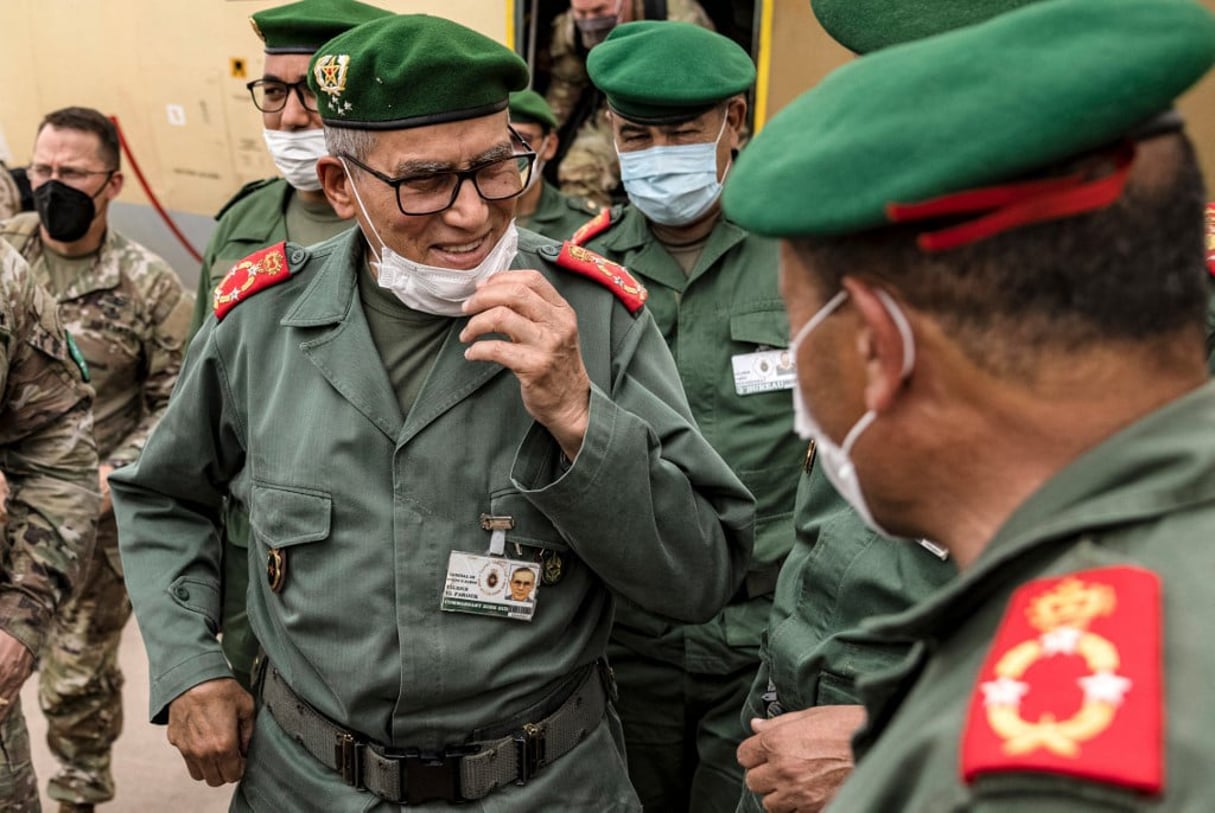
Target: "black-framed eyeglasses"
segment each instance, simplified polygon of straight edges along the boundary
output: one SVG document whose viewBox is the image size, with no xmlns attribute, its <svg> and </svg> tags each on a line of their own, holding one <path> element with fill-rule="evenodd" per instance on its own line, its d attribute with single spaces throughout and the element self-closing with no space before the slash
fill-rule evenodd
<svg viewBox="0 0 1215 813">
<path fill-rule="evenodd" d="M 411 175 L 393 178 L 370 167 L 347 153 L 342 154 L 345 159 L 395 190 L 398 208 L 403 215 L 417 216 L 436 214 L 450 208 L 456 201 L 465 180 L 471 180 L 480 197 L 487 201 L 500 201 L 517 197 L 526 189 L 530 180 L 536 156 L 532 151 L 518 152 L 503 158 L 485 162 L 465 170 Z"/>
<path fill-rule="evenodd" d="M 258 79 L 246 84 L 255 105 L 260 112 L 272 113 L 282 111 L 287 103 L 289 92 L 294 91 L 301 105 L 310 112 L 318 112 L 317 98 L 307 87 L 307 80 L 303 79 L 290 83 L 267 79 Z"/>
<path fill-rule="evenodd" d="M 32 163 L 26 167 L 26 176 L 31 182 L 41 183 L 57 175 L 58 179 L 62 182 L 72 186 L 83 183 L 89 177 L 96 175 L 112 176 L 119 170 L 111 169 L 93 171 L 71 167 L 55 167 L 45 164 Z"/>
</svg>

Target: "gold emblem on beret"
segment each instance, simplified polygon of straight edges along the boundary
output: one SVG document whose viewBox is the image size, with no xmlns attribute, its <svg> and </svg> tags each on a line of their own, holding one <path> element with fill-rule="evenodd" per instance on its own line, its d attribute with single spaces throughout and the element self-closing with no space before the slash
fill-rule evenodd
<svg viewBox="0 0 1215 813">
<path fill-rule="evenodd" d="M 319 90 L 329 96 L 331 105 L 335 104 L 338 97 L 344 92 L 350 59 L 349 55 L 344 54 L 338 55 L 327 54 L 318 58 L 314 70 L 314 74 Z"/>
<path fill-rule="evenodd" d="M 273 593 L 280 593 L 285 583 L 287 564 L 285 551 L 280 548 L 272 548 L 269 552 L 267 559 L 266 573 L 269 586 Z"/>
</svg>

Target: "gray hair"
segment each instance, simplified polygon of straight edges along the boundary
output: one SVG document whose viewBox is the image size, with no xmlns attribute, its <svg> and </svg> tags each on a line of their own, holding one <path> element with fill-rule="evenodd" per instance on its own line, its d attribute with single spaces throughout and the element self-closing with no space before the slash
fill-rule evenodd
<svg viewBox="0 0 1215 813">
<path fill-rule="evenodd" d="M 338 127 L 324 125 L 324 137 L 327 150 L 331 156 L 352 155 L 356 160 L 363 161 L 371 151 L 375 143 L 375 132 L 368 130 Z"/>
</svg>

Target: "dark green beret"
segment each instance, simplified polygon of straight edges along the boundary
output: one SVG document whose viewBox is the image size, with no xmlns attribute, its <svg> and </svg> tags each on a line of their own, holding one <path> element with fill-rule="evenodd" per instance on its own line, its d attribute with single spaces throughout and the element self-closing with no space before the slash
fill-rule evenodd
<svg viewBox="0 0 1215 813">
<path fill-rule="evenodd" d="M 823 27 L 836 41 L 855 53 L 864 54 L 892 45 L 919 39 L 965 26 L 983 22 L 995 16 L 1039 0 L 812 0 L 813 11 Z"/>
<path fill-rule="evenodd" d="M 367 21 L 390 15 L 388 11 L 354 0 L 303 0 L 255 13 L 249 18 L 254 30 L 265 44 L 265 52 L 270 54 L 289 53 L 313 53 L 324 43 L 347 30 Z"/>
<path fill-rule="evenodd" d="M 418 14 L 388 16 L 364 24 L 339 35 L 319 48 L 311 61 L 308 82 L 317 99 L 322 120 L 328 126 L 358 129 L 401 129 L 480 117 L 506 109 L 509 93 L 527 87 L 529 75 L 526 63 L 507 47 L 471 29 L 440 17 Z"/>
<path fill-rule="evenodd" d="M 627 119 L 644 124 L 678 123 L 700 115 L 722 101 L 747 90 L 756 79 L 755 66 L 746 51 L 731 39 L 690 23 L 666 21 L 637 21 L 616 26 L 604 42 L 591 50 L 587 59 L 587 71 L 591 80 L 605 95 L 611 109 Z"/>
<path fill-rule="evenodd" d="M 555 116 L 542 95 L 531 89 L 510 93 L 509 102 L 510 119 L 515 122 L 534 123 L 541 125 L 547 130 L 551 130 L 557 127 L 557 121 Z"/>
<path fill-rule="evenodd" d="M 1110 144 L 1169 107 L 1175 98 L 1199 79 L 1215 60 L 1215 16 L 1190 0 L 1051 0 L 1014 11 L 980 24 L 866 55 L 840 68 L 778 113 L 741 154 L 725 186 L 723 205 L 728 216 L 743 227 L 770 236 L 846 235 L 887 224 L 887 204 L 921 202 L 935 197 L 1009 181 Z"/>
</svg>

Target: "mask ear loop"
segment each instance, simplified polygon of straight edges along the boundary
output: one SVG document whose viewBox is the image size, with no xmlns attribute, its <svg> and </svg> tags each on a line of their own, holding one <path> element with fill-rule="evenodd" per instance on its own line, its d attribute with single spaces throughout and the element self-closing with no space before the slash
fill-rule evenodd
<svg viewBox="0 0 1215 813">
<path fill-rule="evenodd" d="M 894 321 L 903 341 L 903 362 L 900 374 L 900 381 L 905 380 L 914 368 L 915 354 L 914 336 L 909 321 L 899 305 L 887 292 L 879 288 L 874 291 Z M 877 417 L 877 412 L 869 409 L 848 433 L 841 447 L 844 454 L 849 456 L 853 446 L 863 432 L 870 427 Z"/>
<path fill-rule="evenodd" d="M 348 165 L 344 156 L 338 156 L 339 161 L 341 162 L 352 191 L 355 197 L 359 208 L 362 213 L 367 224 L 380 246 L 377 259 L 377 270 L 382 271 L 383 267 L 383 255 L 386 245 L 379 234 L 366 210 Z"/>
</svg>

